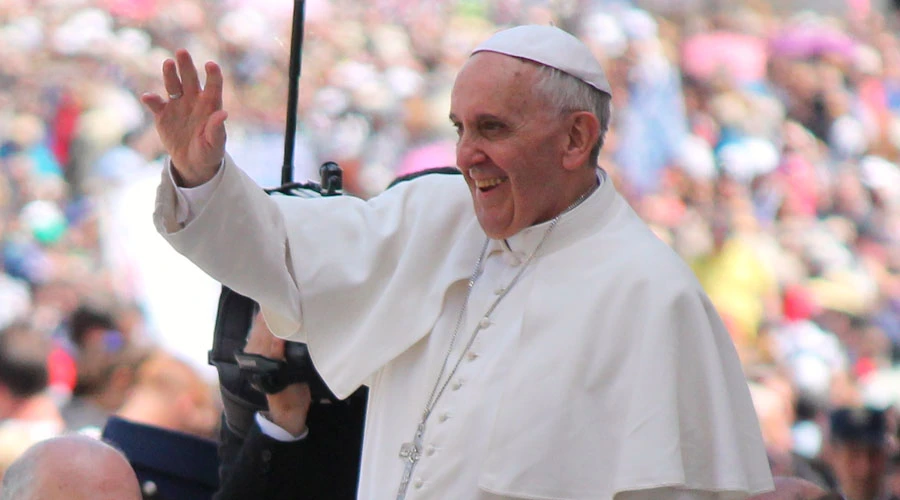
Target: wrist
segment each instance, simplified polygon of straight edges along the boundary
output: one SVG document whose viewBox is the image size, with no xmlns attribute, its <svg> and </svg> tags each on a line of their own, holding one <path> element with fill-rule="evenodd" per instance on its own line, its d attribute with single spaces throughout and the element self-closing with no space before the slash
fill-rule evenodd
<svg viewBox="0 0 900 500">
<path fill-rule="evenodd" d="M 284 430 L 294 437 L 299 437 L 303 435 L 307 432 L 307 427 L 305 421 L 305 415 L 300 415 L 276 410 L 265 412 L 262 414 L 271 422 Z"/>
<path fill-rule="evenodd" d="M 172 176 L 175 182 L 176 186 L 183 188 L 194 188 L 209 182 L 216 174 L 222 163 L 211 169 L 205 174 L 199 174 L 179 168 L 176 164 L 174 160 L 170 159 L 170 163 Z"/>
</svg>

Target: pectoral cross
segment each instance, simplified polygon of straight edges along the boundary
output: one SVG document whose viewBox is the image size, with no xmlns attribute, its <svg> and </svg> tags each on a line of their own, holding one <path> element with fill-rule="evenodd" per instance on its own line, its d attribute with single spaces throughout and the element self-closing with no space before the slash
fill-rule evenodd
<svg viewBox="0 0 900 500">
<path fill-rule="evenodd" d="M 425 429 L 425 423 L 421 422 L 417 428 L 413 441 L 404 443 L 401 446 L 399 456 L 405 463 L 400 485 L 397 496 L 397 500 L 404 500 L 407 492 L 414 468 L 421 457 L 423 446 L 423 440 Z"/>
</svg>

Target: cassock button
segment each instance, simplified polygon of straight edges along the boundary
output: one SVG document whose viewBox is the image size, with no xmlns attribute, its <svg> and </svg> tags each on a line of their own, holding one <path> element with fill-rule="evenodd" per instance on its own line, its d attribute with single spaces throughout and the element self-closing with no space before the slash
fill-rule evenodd
<svg viewBox="0 0 900 500">
<path fill-rule="evenodd" d="M 501 294 L 505 293 L 506 289 L 505 287 L 499 287 L 501 288 L 497 288 L 494 292 L 495 295 L 503 295 Z"/>
<path fill-rule="evenodd" d="M 450 414 L 448 412 L 444 412 L 446 413 L 442 413 L 439 417 L 439 421 L 441 422 L 444 422 L 448 420 L 450 418 Z"/>
<path fill-rule="evenodd" d="M 435 446 L 431 445 L 426 448 L 425 452 L 427 456 L 433 456 L 436 451 L 436 450 Z"/>
<path fill-rule="evenodd" d="M 485 329 L 489 327 L 492 323 L 488 317 L 485 317 L 480 320 L 479 325 L 480 329 Z"/>
<path fill-rule="evenodd" d="M 469 353 L 468 351 L 467 357 L 469 361 L 473 361 L 477 359 L 479 355 L 475 352 L 474 351 L 470 351 Z"/>
<path fill-rule="evenodd" d="M 506 263 L 510 266 L 514 267 L 518 267 L 521 263 L 520 259 L 516 255 L 509 253 L 510 254 L 506 254 L 505 259 Z"/>
<path fill-rule="evenodd" d="M 414 486 L 416 489 L 420 489 L 423 487 L 424 483 L 424 482 L 421 478 L 417 478 L 414 482 Z"/>
<path fill-rule="evenodd" d="M 145 496 L 152 497 L 156 495 L 158 491 L 158 488 L 155 482 L 150 479 L 142 484 L 142 492 Z"/>
<path fill-rule="evenodd" d="M 459 390 L 462 386 L 462 382 L 460 380 L 456 380 L 451 386 L 452 390 L 455 391 Z"/>
</svg>

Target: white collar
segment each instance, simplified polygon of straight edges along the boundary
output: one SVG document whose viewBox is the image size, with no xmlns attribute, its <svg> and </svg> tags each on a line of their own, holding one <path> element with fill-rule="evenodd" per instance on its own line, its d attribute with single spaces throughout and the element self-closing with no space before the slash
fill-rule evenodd
<svg viewBox="0 0 900 500">
<path fill-rule="evenodd" d="M 613 201 L 615 193 L 615 186 L 609 181 L 608 174 L 601 168 L 597 168 L 597 176 L 599 185 L 597 189 L 582 202 L 560 218 L 554 231 L 542 250 L 542 254 L 551 252 L 563 247 L 585 235 L 593 231 L 597 224 L 604 224 L 608 217 L 604 216 Z M 492 239 L 489 244 L 488 255 L 501 251 L 511 263 L 523 262 L 538 245 L 552 221 L 547 221 L 526 228 L 507 239 Z"/>
</svg>

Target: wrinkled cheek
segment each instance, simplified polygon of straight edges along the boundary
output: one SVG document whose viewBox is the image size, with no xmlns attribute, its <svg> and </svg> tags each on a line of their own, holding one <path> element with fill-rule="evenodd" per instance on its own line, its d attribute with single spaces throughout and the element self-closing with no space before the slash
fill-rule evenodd
<svg viewBox="0 0 900 500">
<path fill-rule="evenodd" d="M 510 203 L 498 204 L 493 203 L 488 206 L 480 205 L 476 205 L 476 215 L 480 224 L 487 234 L 493 238 L 498 238 L 507 237 L 510 228 L 513 224 L 514 214 Z"/>
</svg>

